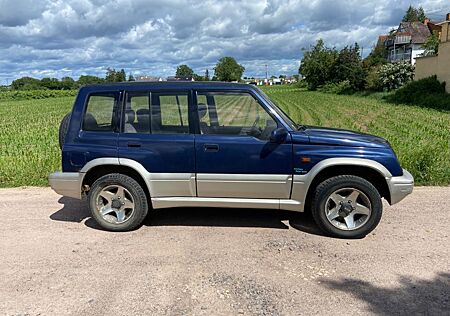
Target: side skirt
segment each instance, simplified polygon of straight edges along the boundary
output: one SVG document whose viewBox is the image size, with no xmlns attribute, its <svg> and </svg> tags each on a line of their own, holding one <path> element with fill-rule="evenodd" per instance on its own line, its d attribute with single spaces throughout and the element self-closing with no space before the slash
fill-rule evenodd
<svg viewBox="0 0 450 316">
<path fill-rule="evenodd" d="M 279 209 L 303 212 L 302 202 L 288 199 L 255 199 L 233 198 L 216 198 L 194 197 L 157 197 L 152 199 L 152 204 L 154 209 L 170 208 L 175 207 L 209 207 L 232 208 Z"/>
</svg>

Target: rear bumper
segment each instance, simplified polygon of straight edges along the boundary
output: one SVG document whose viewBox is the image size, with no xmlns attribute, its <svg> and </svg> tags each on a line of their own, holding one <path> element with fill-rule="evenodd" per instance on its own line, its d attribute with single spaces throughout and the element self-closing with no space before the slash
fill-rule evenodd
<svg viewBox="0 0 450 316">
<path fill-rule="evenodd" d="M 57 193 L 61 195 L 76 198 L 81 200 L 81 189 L 83 174 L 75 172 L 74 173 L 68 172 L 56 172 L 49 175 L 49 183 L 52 189 Z"/>
<path fill-rule="evenodd" d="M 403 176 L 393 177 L 388 180 L 388 184 L 390 192 L 391 199 L 390 204 L 392 205 L 397 203 L 404 199 L 408 195 L 413 192 L 414 182 L 414 178 L 407 170 L 403 169 Z"/>
</svg>

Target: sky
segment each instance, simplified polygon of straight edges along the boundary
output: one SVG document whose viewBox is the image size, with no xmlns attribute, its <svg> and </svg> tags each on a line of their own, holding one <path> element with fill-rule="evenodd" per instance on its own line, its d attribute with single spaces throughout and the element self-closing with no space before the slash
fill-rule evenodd
<svg viewBox="0 0 450 316">
<path fill-rule="evenodd" d="M 442 20 L 450 10 L 450 2 L 446 0 L 405 1 L 379 0 L 262 0 L 242 1 L 220 0 L 194 1 L 184 0 L 0 0 L 0 84 L 10 83 L 14 79 L 24 76 L 30 76 L 38 78 L 71 76 L 75 78 L 87 74 L 104 77 L 106 68 L 123 68 L 134 75 L 170 76 L 175 74 L 177 65 L 188 64 L 197 74 L 203 74 L 207 68 L 211 74 L 218 59 L 225 56 L 232 56 L 245 67 L 245 76 L 264 77 L 267 63 L 269 75 L 296 74 L 304 49 L 308 49 L 317 39 L 322 38 L 328 46 L 342 47 L 358 42 L 366 56 L 379 36 L 397 26 L 409 5 L 422 6 L 432 19 Z"/>
</svg>

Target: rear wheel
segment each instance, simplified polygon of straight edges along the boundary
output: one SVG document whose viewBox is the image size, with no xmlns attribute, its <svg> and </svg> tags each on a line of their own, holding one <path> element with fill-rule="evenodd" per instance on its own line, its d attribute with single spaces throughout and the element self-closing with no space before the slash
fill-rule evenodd
<svg viewBox="0 0 450 316">
<path fill-rule="evenodd" d="M 115 173 L 103 176 L 94 182 L 89 193 L 89 204 L 92 216 L 102 228 L 113 231 L 127 231 L 135 229 L 142 224 L 148 212 L 148 204 L 146 195 L 143 189 L 136 180 L 130 177 L 122 174 Z"/>
<path fill-rule="evenodd" d="M 330 178 L 319 184 L 316 189 L 312 205 L 312 214 L 317 225 L 328 234 L 335 237 L 344 238 L 360 238 L 365 236 L 373 230 L 378 224 L 382 215 L 382 204 L 381 197 L 377 190 L 371 183 L 364 179 L 356 176 L 348 175 L 343 175 Z"/>
</svg>

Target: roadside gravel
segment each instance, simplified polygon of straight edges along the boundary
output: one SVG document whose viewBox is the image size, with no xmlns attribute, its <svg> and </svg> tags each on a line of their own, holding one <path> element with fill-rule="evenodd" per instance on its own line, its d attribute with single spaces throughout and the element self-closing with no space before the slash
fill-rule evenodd
<svg viewBox="0 0 450 316">
<path fill-rule="evenodd" d="M 127 233 L 111 233 L 100 230 L 90 217 L 86 203 L 56 195 L 48 188 L 0 189 L 0 213 L 2 220 L 0 231 L 0 314 L 11 315 L 133 315 L 323 315 L 328 314 L 363 315 L 408 315 L 413 314 L 450 315 L 450 187 L 421 187 L 399 204 L 390 208 L 385 202 L 385 211 L 379 228 L 362 240 L 340 240 L 322 236 L 308 216 L 287 212 L 260 210 L 204 209 L 170 209 L 154 212 L 140 229 Z"/>
</svg>

